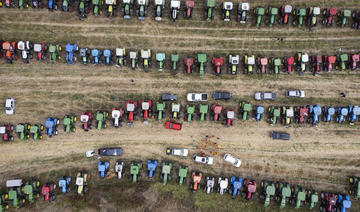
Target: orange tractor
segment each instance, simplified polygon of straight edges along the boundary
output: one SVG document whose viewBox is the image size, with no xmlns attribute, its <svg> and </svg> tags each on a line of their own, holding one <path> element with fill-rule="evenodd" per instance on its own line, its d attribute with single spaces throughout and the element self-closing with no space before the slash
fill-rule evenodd
<svg viewBox="0 0 360 212">
<path fill-rule="evenodd" d="M 16 54 L 16 42 L 12 42 L 6 41 L 1 43 L 2 50 L 4 51 L 4 55 L 7 60 L 7 62 L 11 64 L 13 60 L 15 60 L 19 57 Z"/>
<path fill-rule="evenodd" d="M 202 177 L 202 173 L 198 171 L 193 171 L 192 174 L 192 181 L 190 185 L 191 190 L 195 193 L 196 191 L 200 189 L 200 185 Z"/>
</svg>

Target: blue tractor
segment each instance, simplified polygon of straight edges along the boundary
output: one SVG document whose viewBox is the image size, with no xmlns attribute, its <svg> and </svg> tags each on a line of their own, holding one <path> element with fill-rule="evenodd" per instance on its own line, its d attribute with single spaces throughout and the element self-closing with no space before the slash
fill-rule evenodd
<svg viewBox="0 0 360 212">
<path fill-rule="evenodd" d="M 232 196 L 234 199 L 236 196 L 241 194 L 242 180 L 242 178 L 237 178 L 234 176 L 232 176 L 231 180 L 230 184 L 231 182 L 231 188 L 229 189 L 229 193 L 233 195 Z"/>
<path fill-rule="evenodd" d="M 107 173 L 109 169 L 109 162 L 105 161 L 106 162 L 102 161 L 99 161 L 98 164 L 98 170 L 100 177 L 101 178 L 105 178 L 105 176 Z"/>
<path fill-rule="evenodd" d="M 158 161 L 154 160 L 155 161 L 148 160 L 147 166 L 148 176 L 150 178 L 152 178 L 154 174 L 157 167 Z"/>
<path fill-rule="evenodd" d="M 93 58 L 93 64 L 98 64 L 102 61 L 100 61 L 100 56 L 101 52 L 97 49 L 92 49 L 91 54 Z"/>
<path fill-rule="evenodd" d="M 76 62 L 76 56 L 75 58 L 74 52 L 77 52 L 78 50 L 78 46 L 76 44 L 72 44 L 68 43 L 65 48 L 66 52 L 67 52 L 66 61 L 69 64 L 74 64 L 75 60 Z"/>
<path fill-rule="evenodd" d="M 340 195 L 339 193 L 338 197 L 337 206 L 338 210 L 337 211 L 345 212 L 351 207 L 351 203 L 350 198 L 348 195 Z"/>
<path fill-rule="evenodd" d="M 322 112 L 322 111 L 321 107 L 318 105 L 309 105 L 308 108 L 310 116 L 308 120 L 309 120 L 310 124 L 311 122 L 313 126 L 316 126 L 320 121 L 319 115 L 320 116 Z"/>
<path fill-rule="evenodd" d="M 70 184 L 71 178 L 67 176 L 62 176 L 64 177 L 61 177 L 58 183 L 60 190 L 61 188 L 62 193 L 66 193 L 70 192 Z"/>
<path fill-rule="evenodd" d="M 52 135 L 58 135 L 57 127 L 59 123 L 59 119 L 58 118 L 54 118 L 48 117 L 46 121 L 45 122 L 46 134 L 50 137 L 52 137 Z"/>
<path fill-rule="evenodd" d="M 56 0 L 48 0 L 48 10 L 50 11 L 57 10 L 57 5 Z"/>
<path fill-rule="evenodd" d="M 256 121 L 260 121 L 261 120 L 264 113 L 264 111 L 265 111 L 263 106 L 255 106 L 255 112 L 256 110 L 255 119 Z"/>
<path fill-rule="evenodd" d="M 335 113 L 335 109 L 334 107 L 330 107 L 324 106 L 323 109 L 323 121 L 326 122 L 330 122 L 334 119 L 332 118 Z"/>
<path fill-rule="evenodd" d="M 112 65 L 113 61 L 112 60 L 112 51 L 108 49 L 105 49 L 103 53 L 105 62 L 105 65 Z"/>
<path fill-rule="evenodd" d="M 348 108 L 344 107 L 338 107 L 337 111 L 337 115 L 336 119 L 338 123 L 343 123 L 345 120 L 349 113 L 349 112 Z"/>
<path fill-rule="evenodd" d="M 356 117 L 360 115 L 360 107 L 358 106 L 349 106 L 349 119 L 350 125 L 354 125 L 354 123 L 359 119 Z"/>
</svg>

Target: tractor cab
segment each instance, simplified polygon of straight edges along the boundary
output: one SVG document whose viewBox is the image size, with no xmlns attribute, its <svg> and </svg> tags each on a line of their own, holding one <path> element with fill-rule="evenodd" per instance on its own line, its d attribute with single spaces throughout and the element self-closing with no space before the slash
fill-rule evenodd
<svg viewBox="0 0 360 212">
<path fill-rule="evenodd" d="M 239 55 L 229 55 L 229 72 L 232 74 L 237 74 L 238 68 L 239 63 L 240 59 Z"/>
<path fill-rule="evenodd" d="M 178 70 L 177 69 L 177 64 L 179 60 L 179 54 L 171 54 L 170 59 L 171 59 L 172 69 L 174 71 Z"/>
<path fill-rule="evenodd" d="M 154 16 L 156 21 L 160 21 L 162 20 L 163 12 L 165 5 L 165 0 L 154 0 Z"/>
<path fill-rule="evenodd" d="M 247 23 L 245 22 L 247 21 L 250 9 L 250 4 L 248 3 L 239 3 L 238 8 L 238 21 L 243 24 L 243 23 Z"/>
<path fill-rule="evenodd" d="M 60 190 L 61 188 L 62 193 L 66 193 L 70 192 L 70 184 L 71 178 L 69 177 L 64 176 L 62 177 L 61 177 L 58 183 Z"/>
<path fill-rule="evenodd" d="M 205 191 L 208 195 L 209 194 L 214 191 L 213 190 L 213 189 L 215 185 L 215 178 L 213 177 L 206 177 L 206 186 Z"/>
<path fill-rule="evenodd" d="M 101 53 L 100 50 L 96 49 L 92 49 L 91 54 L 93 58 L 93 62 L 94 64 L 98 64 L 102 61 L 100 61 L 100 57 Z"/>
<path fill-rule="evenodd" d="M 340 106 L 337 111 L 337 121 L 338 123 L 342 123 L 344 122 L 346 117 L 347 117 L 349 112 L 348 108 L 342 107 L 344 108 L 340 108 Z"/>
<path fill-rule="evenodd" d="M 151 161 L 153 160 L 148 160 L 147 167 L 147 175 L 150 179 L 151 178 L 153 177 L 157 167 L 158 162 L 157 160 Z"/>
<path fill-rule="evenodd" d="M 2 140 L 5 141 L 13 141 L 14 139 L 14 138 L 11 134 L 14 128 L 13 125 L 9 125 L 5 126 L 0 126 L 0 135 L 2 135 Z"/>
<path fill-rule="evenodd" d="M 181 2 L 178 0 L 171 0 L 170 4 L 171 18 L 174 22 L 178 17 L 178 15 L 180 11 Z"/>
<path fill-rule="evenodd" d="M 82 124 L 82 128 L 85 130 L 83 131 L 88 131 L 91 127 L 92 117 L 92 113 L 90 112 L 82 112 L 82 114 L 80 116 L 80 121 Z"/>
<path fill-rule="evenodd" d="M 200 123 L 201 122 L 207 119 L 208 107 L 210 106 L 201 104 L 199 106 L 199 110 L 200 116 L 199 114 L 200 119 Z"/>
<path fill-rule="evenodd" d="M 251 110 L 252 105 L 250 103 L 246 102 L 242 101 L 244 102 L 240 102 L 240 110 L 239 119 L 240 119 L 244 121 L 248 120 L 249 118 L 249 114 Z"/>
<path fill-rule="evenodd" d="M 189 19 L 190 18 L 192 17 L 192 12 L 195 4 L 194 1 L 187 0 L 185 3 L 184 13 L 184 17 Z"/>
<path fill-rule="evenodd" d="M 289 74 L 291 73 L 293 68 L 294 62 L 294 57 L 284 57 L 283 61 L 284 63 L 284 65 L 286 69 L 285 71 Z"/>
<path fill-rule="evenodd" d="M 124 173 L 123 174 L 124 170 L 125 164 L 122 160 L 122 162 L 116 162 L 115 167 L 115 171 L 119 180 L 120 179 L 123 177 Z"/>
<path fill-rule="evenodd" d="M 263 113 L 264 115 L 265 110 L 263 106 L 255 106 L 255 112 L 256 110 L 255 119 L 256 121 L 260 121 L 262 118 Z"/>
<path fill-rule="evenodd" d="M 223 2 L 223 9 L 222 7 L 223 12 L 222 16 L 224 21 L 230 21 L 231 19 L 231 15 L 233 7 L 233 3 L 231 2 Z"/>
<path fill-rule="evenodd" d="M 325 106 L 323 107 L 323 111 L 324 121 L 327 122 L 331 122 L 332 120 L 332 118 L 335 113 L 336 112 L 334 107 L 329 107 Z"/>
<path fill-rule="evenodd" d="M 235 117 L 235 112 L 232 110 L 226 110 L 225 112 L 226 118 L 225 125 L 228 127 L 232 125 L 233 125 L 233 121 Z"/>
<path fill-rule="evenodd" d="M 199 67 L 200 78 L 202 78 L 204 76 L 205 72 L 207 59 L 207 55 L 203 53 L 199 54 L 197 54 L 197 63 Z"/>
</svg>

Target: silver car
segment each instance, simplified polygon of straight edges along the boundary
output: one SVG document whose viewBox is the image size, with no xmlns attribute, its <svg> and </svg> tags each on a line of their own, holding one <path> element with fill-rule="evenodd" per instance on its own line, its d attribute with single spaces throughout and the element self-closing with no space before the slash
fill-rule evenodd
<svg viewBox="0 0 360 212">
<path fill-rule="evenodd" d="M 272 92 L 256 92 L 254 96 L 255 100 L 259 100 L 257 101 L 264 100 L 276 100 L 277 96 L 277 94 Z"/>
</svg>

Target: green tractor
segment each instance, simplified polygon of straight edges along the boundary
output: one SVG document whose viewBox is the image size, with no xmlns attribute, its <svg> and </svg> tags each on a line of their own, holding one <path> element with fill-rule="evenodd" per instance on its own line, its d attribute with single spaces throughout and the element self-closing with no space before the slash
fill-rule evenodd
<svg viewBox="0 0 360 212">
<path fill-rule="evenodd" d="M 204 76 L 206 68 L 207 56 L 206 54 L 197 54 L 197 63 L 199 67 L 199 71 L 201 79 Z"/>
<path fill-rule="evenodd" d="M 36 141 L 39 139 L 41 140 L 43 137 L 42 133 L 40 133 L 44 130 L 44 126 L 42 125 L 38 126 L 40 125 L 31 125 L 30 128 L 30 134 L 32 138 Z"/>
<path fill-rule="evenodd" d="M 306 200 L 306 190 L 304 188 L 296 186 L 295 186 L 291 188 L 291 195 L 290 204 L 296 205 L 295 206 L 296 210 L 297 209 L 303 206 Z"/>
<path fill-rule="evenodd" d="M 312 209 L 314 208 L 319 201 L 319 197 L 318 193 L 314 190 L 306 190 L 306 201 L 309 205 L 309 208 Z"/>
<path fill-rule="evenodd" d="M 162 72 L 163 71 L 164 63 L 166 57 L 165 53 L 157 53 L 156 56 L 156 60 L 158 63 L 158 71 Z"/>
<path fill-rule="evenodd" d="M 351 176 L 350 178 L 349 176 L 350 189 L 348 191 L 350 196 L 351 195 L 352 195 L 356 197 L 357 198 L 359 198 L 360 196 L 360 177 Z"/>
<path fill-rule="evenodd" d="M 16 208 L 18 208 L 25 203 L 25 199 L 23 195 L 22 189 L 23 183 L 21 179 L 16 179 L 14 180 L 10 180 L 6 181 L 6 186 L 9 190 L 7 194 L 4 195 L 3 199 L 7 200 L 7 199 L 11 202 L 13 207 Z"/>
<path fill-rule="evenodd" d="M 250 115 L 250 113 L 252 106 L 250 103 L 243 101 L 241 102 L 240 103 L 240 110 L 239 119 L 245 121 L 249 119 Z"/>
<path fill-rule="evenodd" d="M 347 24 L 347 21 L 351 16 L 352 15 L 351 10 L 345 9 L 338 13 L 338 15 L 340 18 L 340 26 L 343 27 Z"/>
<path fill-rule="evenodd" d="M 40 186 L 40 182 L 36 180 L 32 181 L 30 181 L 26 182 L 26 183 L 22 188 L 23 193 L 26 195 L 26 199 L 31 203 L 35 202 L 35 198 L 36 199 L 40 197 L 40 190 L 39 192 Z"/>
<path fill-rule="evenodd" d="M 279 11 L 279 9 L 278 8 L 270 7 L 266 12 L 269 17 L 269 26 L 272 27 L 276 22 L 276 16 L 278 15 Z"/>
<path fill-rule="evenodd" d="M 265 9 L 263 8 L 257 7 L 259 8 L 256 8 L 254 12 L 257 18 L 256 19 L 256 27 L 260 27 L 262 22 L 262 19 L 265 14 Z"/>
<path fill-rule="evenodd" d="M 96 116 L 96 127 L 99 131 L 103 129 L 104 128 L 106 128 L 106 120 L 109 115 L 107 112 L 103 111 L 97 111 Z"/>
<path fill-rule="evenodd" d="M 277 181 L 276 185 L 277 191 L 277 196 L 276 194 L 275 199 L 279 204 L 280 202 L 280 209 L 283 209 L 286 205 L 287 201 L 288 203 L 291 196 L 291 188 L 289 184 L 287 183 L 278 183 Z"/>
<path fill-rule="evenodd" d="M 65 115 L 64 118 L 63 122 L 64 128 L 64 132 L 68 133 L 73 132 L 75 132 L 76 128 L 75 129 L 75 124 L 77 120 L 77 117 L 72 115 Z"/>
<path fill-rule="evenodd" d="M 274 106 L 270 106 L 269 109 L 270 119 L 270 123 L 272 126 L 278 123 L 278 119 L 279 119 L 281 113 L 280 108 Z"/>
<path fill-rule="evenodd" d="M 187 120 L 189 123 L 193 120 L 193 116 L 195 112 L 195 106 L 193 106 L 187 105 L 186 108 L 186 114 L 184 118 L 188 117 L 187 118 Z"/>
<path fill-rule="evenodd" d="M 93 14 L 96 16 L 101 15 L 102 11 L 103 0 L 92 0 L 93 10 Z"/>
<path fill-rule="evenodd" d="M 296 25 L 300 28 L 304 25 L 304 19 L 306 15 L 306 9 L 304 8 L 299 8 L 301 9 L 297 9 L 293 10 L 294 16 L 296 17 L 293 23 L 293 25 L 297 26 Z"/>
<path fill-rule="evenodd" d="M 157 119 L 159 120 L 163 120 L 161 119 L 165 117 L 165 116 L 164 112 L 166 104 L 164 103 L 166 102 L 159 103 L 161 102 L 156 102 L 156 108 L 157 112 L 155 114 L 157 115 Z"/>
<path fill-rule="evenodd" d="M 54 63 L 55 64 L 57 59 L 61 60 L 59 59 L 61 59 L 60 56 L 60 52 L 62 48 L 60 45 L 50 45 L 49 48 L 50 59 L 50 63 Z"/>
<path fill-rule="evenodd" d="M 278 78 L 278 76 L 281 64 L 282 64 L 282 62 L 280 58 L 273 58 L 269 60 L 271 61 L 270 62 L 272 66 L 272 73 L 276 75 L 276 78 Z"/>
<path fill-rule="evenodd" d="M 260 185 L 261 189 L 262 187 L 262 192 L 260 196 L 260 197 L 264 202 L 264 207 L 268 207 L 275 194 L 276 188 L 275 189 L 275 184 L 272 182 L 262 181 Z"/>
<path fill-rule="evenodd" d="M 209 106 L 207 105 L 200 104 L 199 107 L 199 112 L 200 122 L 201 122 L 207 119 L 207 115 Z"/>
<path fill-rule="evenodd" d="M 337 57 L 338 61 L 338 65 L 337 68 L 341 68 L 339 69 L 343 71 L 346 70 L 346 64 L 348 63 L 349 59 L 348 54 L 342 54 Z"/>
<path fill-rule="evenodd" d="M 177 70 L 177 64 L 179 60 L 179 54 L 171 54 L 171 60 L 172 66 L 172 70 L 175 71 Z"/>
<path fill-rule="evenodd" d="M 130 169 L 130 180 L 134 183 L 138 182 L 139 181 L 141 177 L 140 172 L 141 166 L 141 162 L 131 162 Z"/>
<path fill-rule="evenodd" d="M 0 194 L 0 212 L 4 212 L 4 211 L 9 209 L 9 206 L 6 199 L 5 198 L 5 197 L 8 198 L 7 194 Z"/>
<path fill-rule="evenodd" d="M 216 5 L 216 1 L 214 0 L 205 0 L 205 19 L 210 22 L 212 19 L 213 21 L 214 15 L 214 9 Z"/>
<path fill-rule="evenodd" d="M 18 124 L 16 127 L 16 132 L 18 135 L 19 139 L 24 141 L 25 139 L 29 139 L 30 137 L 30 131 L 29 133 L 30 127 L 32 125 L 28 124 L 25 124 L 21 123 L 23 124 Z"/>
<path fill-rule="evenodd" d="M 179 166 L 178 181 L 180 185 L 181 185 L 186 182 L 186 179 L 188 171 L 188 167 Z"/>
<path fill-rule="evenodd" d="M 145 72 L 148 72 L 151 67 L 151 50 L 149 49 L 141 49 L 140 53 L 142 61 L 142 64 Z"/>
<path fill-rule="evenodd" d="M 168 180 L 172 179 L 171 178 L 171 174 L 172 164 L 171 162 L 167 162 L 163 161 L 162 164 L 162 170 L 160 176 L 160 177 L 163 181 L 163 185 L 166 185 Z"/>
</svg>

